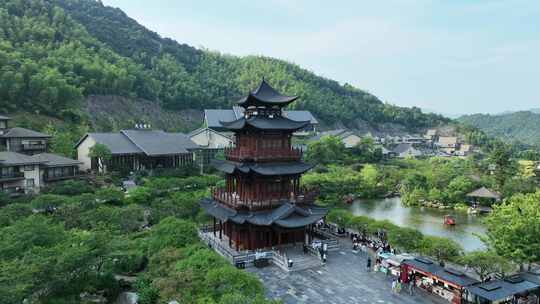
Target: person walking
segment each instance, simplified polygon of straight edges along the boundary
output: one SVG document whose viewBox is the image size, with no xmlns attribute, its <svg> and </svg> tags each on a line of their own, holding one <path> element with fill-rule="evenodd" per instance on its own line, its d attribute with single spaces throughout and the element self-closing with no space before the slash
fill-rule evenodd
<svg viewBox="0 0 540 304">
<path fill-rule="evenodd" d="M 371 259 L 369 256 L 367 260 L 367 266 L 366 264 L 367 268 L 367 271 L 370 272 L 371 268 Z"/>
<path fill-rule="evenodd" d="M 410 297 L 411 296 L 413 296 L 414 281 L 413 280 L 409 280 L 408 285 L 408 289 Z"/>
<path fill-rule="evenodd" d="M 396 294 L 399 294 L 400 293 L 402 288 L 402 284 L 400 280 L 398 279 L 397 278 L 396 289 Z"/>
<path fill-rule="evenodd" d="M 397 283 L 396 279 L 393 279 L 392 281 L 391 290 L 392 288 L 392 293 L 396 293 L 396 289 Z"/>
</svg>

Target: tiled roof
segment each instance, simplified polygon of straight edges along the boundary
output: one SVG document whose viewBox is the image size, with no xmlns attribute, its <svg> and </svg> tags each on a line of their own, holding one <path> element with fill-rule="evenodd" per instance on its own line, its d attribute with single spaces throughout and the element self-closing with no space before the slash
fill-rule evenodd
<svg viewBox="0 0 540 304">
<path fill-rule="evenodd" d="M 441 266 L 436 263 L 436 262 L 424 257 L 419 257 L 410 260 L 406 260 L 402 263 L 437 277 L 438 278 L 452 284 L 463 287 L 472 285 L 479 282 L 478 280 L 471 278 L 460 272 L 452 269 L 448 269 Z"/>
<path fill-rule="evenodd" d="M 27 155 L 19 153 L 13 152 L 0 152 L 0 165 L 6 166 L 27 165 L 43 163 L 43 162 L 37 159 Z"/>
<path fill-rule="evenodd" d="M 128 139 L 147 155 L 152 156 L 164 155 L 181 154 L 189 153 L 189 150 L 198 148 L 198 146 L 194 143 L 183 133 L 167 133 L 161 130 L 122 130 L 121 134 L 125 135 Z"/>
<path fill-rule="evenodd" d="M 253 172 L 262 175 L 285 175 L 298 174 L 303 173 L 311 169 L 314 166 L 301 162 L 294 162 L 272 163 L 239 163 L 228 161 L 214 160 L 212 164 L 213 164 L 215 168 L 221 171 L 229 174 L 234 172 L 237 170 L 241 172 L 246 173 Z"/>
<path fill-rule="evenodd" d="M 132 154 L 143 153 L 134 143 L 130 141 L 127 137 L 120 133 L 90 133 L 86 136 L 89 136 L 95 140 L 96 142 L 104 145 L 108 147 L 112 154 Z"/>
<path fill-rule="evenodd" d="M 501 197 L 497 192 L 490 190 L 485 187 L 481 187 L 481 188 L 475 190 L 467 194 L 467 196 L 472 197 L 489 198 L 499 200 Z"/>
<path fill-rule="evenodd" d="M 242 129 L 247 125 L 253 127 L 257 129 L 272 130 L 296 130 L 301 129 L 305 127 L 311 123 L 308 121 L 296 121 L 283 117 L 277 117 L 273 118 L 258 116 L 253 116 L 247 119 L 243 117 L 235 121 L 229 122 L 222 122 L 222 126 L 227 129 L 232 130 L 238 130 Z"/>
<path fill-rule="evenodd" d="M 272 87 L 263 79 L 257 88 L 252 91 L 248 93 L 248 95 L 239 100 L 238 104 L 244 107 L 253 106 L 266 105 L 275 106 L 273 105 L 283 106 L 288 104 L 292 102 L 298 98 L 297 96 L 289 96 L 283 95 L 276 90 Z"/>
<path fill-rule="evenodd" d="M 43 163 L 47 167 L 55 167 L 72 166 L 76 166 L 80 164 L 82 164 L 82 162 L 69 158 L 54 154 L 48 153 L 40 153 L 42 154 L 33 155 L 32 157 L 38 161 Z"/>
<path fill-rule="evenodd" d="M 302 227 L 317 222 L 327 214 L 328 210 L 324 208 L 312 206 L 310 207 L 300 207 L 288 202 L 283 204 L 279 207 L 271 210 L 248 212 L 237 211 L 227 207 L 211 199 L 203 199 L 200 203 L 201 207 L 209 214 L 223 221 L 231 221 L 239 224 L 243 224 L 247 222 L 255 225 L 264 226 L 269 226 L 274 224 L 286 228 L 293 228 Z"/>
<path fill-rule="evenodd" d="M 78 142 L 77 147 L 87 137 L 91 137 L 98 143 L 105 145 L 110 149 L 112 154 L 145 154 L 149 156 L 184 154 L 189 153 L 189 150 L 199 148 L 186 134 L 180 133 L 170 133 L 159 130 L 123 130 L 119 133 L 89 133 Z"/>
<path fill-rule="evenodd" d="M 204 110 L 205 121 L 207 126 L 212 129 L 219 131 L 226 130 L 220 122 L 231 122 L 243 117 L 244 109 L 236 106 L 231 109 L 208 109 Z M 318 121 L 309 111 L 297 110 L 284 111 L 282 115 L 287 118 L 291 120 L 298 121 L 309 121 L 311 125 L 317 125 Z"/>
<path fill-rule="evenodd" d="M 334 130 L 329 130 L 321 132 L 318 134 L 314 136 L 309 139 L 310 142 L 319 140 L 324 136 L 332 136 L 337 137 L 340 139 L 348 138 L 346 137 L 353 135 L 357 135 L 351 131 L 350 131 L 343 129 L 336 129 Z"/>
<path fill-rule="evenodd" d="M 466 288 L 471 294 L 475 295 L 490 301 L 495 301 L 502 300 L 515 295 L 529 291 L 537 289 L 540 285 L 523 279 L 520 275 L 515 275 L 515 276 L 501 280 L 491 281 L 473 285 Z"/>
<path fill-rule="evenodd" d="M 51 137 L 50 135 L 35 131 L 23 128 L 16 127 L 10 129 L 4 134 L 0 136 L 0 137 L 7 138 L 47 138 Z"/>
</svg>

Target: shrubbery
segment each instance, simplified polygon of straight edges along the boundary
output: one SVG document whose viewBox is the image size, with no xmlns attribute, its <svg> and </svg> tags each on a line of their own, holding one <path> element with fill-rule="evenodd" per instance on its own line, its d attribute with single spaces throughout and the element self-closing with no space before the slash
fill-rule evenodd
<svg viewBox="0 0 540 304">
<path fill-rule="evenodd" d="M 112 302 L 121 288 L 114 279 L 113 274 L 137 275 L 139 279 L 134 287 L 139 294 L 139 302 L 153 304 L 177 300 L 182 303 L 227 303 L 231 302 L 261 304 L 268 303 L 263 296 L 261 283 L 250 274 L 236 269 L 221 257 L 198 241 L 196 220 L 203 217 L 199 205 L 199 199 L 207 194 L 207 188 L 221 180 L 216 176 L 195 176 L 186 178 L 145 177 L 142 184 L 125 199 L 122 191 L 109 186 L 98 189 L 94 192 L 74 191 L 75 183 L 64 183 L 44 194 L 34 197 L 30 204 L 12 203 L 0 209 L 0 270 L 0 298 L 8 303 L 19 303 L 31 294 L 42 303 L 71 303 L 80 301 L 79 294 L 83 292 L 102 293 Z M 32 207 L 51 212 L 34 214 Z M 152 229 L 143 229 L 143 225 L 150 225 Z M 52 193 L 71 193 L 66 195 Z"/>
</svg>

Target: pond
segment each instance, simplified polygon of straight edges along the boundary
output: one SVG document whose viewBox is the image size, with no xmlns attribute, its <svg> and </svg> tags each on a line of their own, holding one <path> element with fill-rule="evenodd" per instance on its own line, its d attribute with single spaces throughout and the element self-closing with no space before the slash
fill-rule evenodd
<svg viewBox="0 0 540 304">
<path fill-rule="evenodd" d="M 364 199 L 355 200 L 350 208 L 351 212 L 355 215 L 363 215 L 378 220 L 388 220 L 395 224 L 400 226 L 414 228 L 422 232 L 423 234 L 444 237 L 452 239 L 461 245 L 465 251 L 470 251 L 478 249 L 485 249 L 484 245 L 476 235 L 485 235 L 485 228 L 482 223 L 482 217 L 452 210 L 443 210 L 421 207 L 407 207 L 401 204 L 401 200 L 398 196 L 393 198 L 377 199 L 370 200 Z M 452 214 L 456 220 L 456 226 L 443 225 L 443 217 L 447 214 Z"/>
</svg>

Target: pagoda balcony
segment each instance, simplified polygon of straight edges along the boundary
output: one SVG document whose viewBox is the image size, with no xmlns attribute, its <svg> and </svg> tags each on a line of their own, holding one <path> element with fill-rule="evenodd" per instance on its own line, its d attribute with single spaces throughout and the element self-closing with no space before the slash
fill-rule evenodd
<svg viewBox="0 0 540 304">
<path fill-rule="evenodd" d="M 257 162 L 274 161 L 296 161 L 301 159 L 302 155 L 302 150 L 297 148 L 276 148 L 254 149 L 248 149 L 240 147 L 236 147 L 234 148 L 226 148 L 224 152 L 226 159 L 233 161 L 253 161 Z"/>
<path fill-rule="evenodd" d="M 250 210 L 258 210 L 269 209 L 280 206 L 284 202 L 288 202 L 298 204 L 310 205 L 314 203 L 320 191 L 303 189 L 297 193 L 290 193 L 289 195 L 277 193 L 265 193 L 266 198 L 242 198 L 235 192 L 228 192 L 223 188 L 211 188 L 212 196 L 214 200 L 222 203 L 234 209 L 241 209 L 246 208 Z"/>
</svg>

